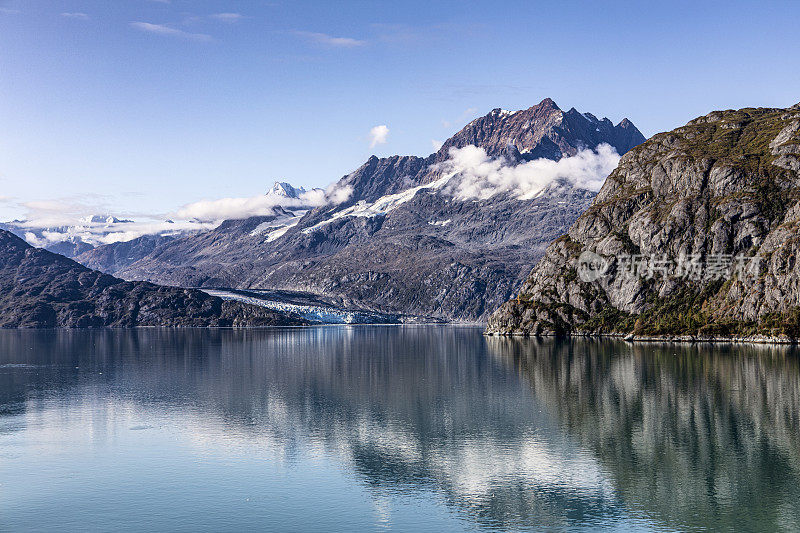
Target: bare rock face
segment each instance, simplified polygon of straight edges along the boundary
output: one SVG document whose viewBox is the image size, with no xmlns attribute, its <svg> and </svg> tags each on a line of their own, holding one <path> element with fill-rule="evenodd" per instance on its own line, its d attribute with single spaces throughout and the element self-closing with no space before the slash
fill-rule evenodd
<svg viewBox="0 0 800 533">
<path fill-rule="evenodd" d="M 313 209 L 283 231 L 278 222 L 256 217 L 239 221 L 229 221 L 214 230 L 161 243 L 146 251 L 146 243 L 126 247 L 117 244 L 98 248 L 80 257 L 80 261 L 121 277 L 187 287 L 223 287 L 245 289 L 277 289 L 310 292 L 350 306 L 391 313 L 428 316 L 448 320 L 481 321 L 515 293 L 544 252 L 545 246 L 569 227 L 588 206 L 595 193 L 555 182 L 535 198 L 522 199 L 510 193 L 495 194 L 490 198 L 459 198 L 443 190 L 424 187 L 441 178 L 443 172 L 439 164 L 451 158 L 450 150 L 473 145 L 484 149 L 489 158 L 502 158 L 511 166 L 539 158 L 558 160 L 607 142 L 621 154 L 645 139 L 627 118 L 618 124 L 573 110 L 564 112 L 549 98 L 535 106 L 513 113 L 497 109 L 471 122 L 428 157 L 405 156 L 373 157 L 337 182 L 335 190 L 348 192 L 348 199 Z"/>
<path fill-rule="evenodd" d="M 144 282 L 127 282 L 87 268 L 69 259 L 42 249 L 34 248 L 18 237 L 4 230 L 0 230 L 0 327 L 68 327 L 72 328 L 95 327 L 167 326 L 172 327 L 299 325 L 305 321 L 257 307 L 223 300 L 197 290 L 159 286 Z"/>
<path fill-rule="evenodd" d="M 525 159 L 547 158 L 555 160 L 574 155 L 583 148 L 592 148 L 602 143 L 608 143 L 621 154 L 646 141 L 640 131 L 626 118 L 615 126 L 608 118 L 600 120 L 590 113 L 580 113 L 574 107 L 566 112 L 562 111 L 552 99 L 548 98 L 531 108 L 514 113 L 497 108 L 486 116 L 476 119 L 447 141 L 435 155 L 436 160 L 445 160 L 451 148 L 462 148 L 468 145 L 480 146 L 491 156 L 508 155 L 510 146 Z"/>
<path fill-rule="evenodd" d="M 84 251 L 78 255 L 60 254 L 74 259 L 87 267 L 105 272 L 113 272 L 136 260 L 149 254 L 157 247 L 174 240 L 177 236 L 163 235 L 144 235 L 129 241 L 120 242 L 110 246 L 101 246 Z M 57 250 L 48 249 L 56 253 L 61 253 Z"/>
<path fill-rule="evenodd" d="M 767 335 L 796 338 L 800 335 L 800 274 L 796 266 L 800 257 L 800 110 L 795 106 L 788 109 L 749 109 L 713 112 L 671 132 L 659 134 L 626 154 L 587 210 L 562 237 L 553 242 L 516 297 L 500 307 L 489 319 L 488 334 L 564 334 L 613 333 L 645 335 L 734 336 Z M 587 261 L 598 263 L 595 274 L 586 275 Z"/>
</svg>

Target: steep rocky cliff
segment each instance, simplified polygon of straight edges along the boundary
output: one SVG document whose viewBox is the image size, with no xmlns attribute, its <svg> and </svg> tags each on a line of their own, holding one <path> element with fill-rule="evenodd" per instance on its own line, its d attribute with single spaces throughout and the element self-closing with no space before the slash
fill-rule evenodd
<svg viewBox="0 0 800 533">
<path fill-rule="evenodd" d="M 497 334 L 577 334 L 597 332 L 645 335 L 732 336 L 768 335 L 796 338 L 800 333 L 800 193 L 800 104 L 788 109 L 747 109 L 712 112 L 670 132 L 658 134 L 623 157 L 586 212 L 569 229 L 568 233 L 552 243 L 514 300 L 505 303 L 490 317 L 487 332 Z"/>
<path fill-rule="evenodd" d="M 374 157 L 336 183 L 335 189 L 346 197 L 310 211 L 301 218 L 261 217 L 227 222 L 214 230 L 161 243 L 143 256 L 122 249 L 123 245 L 102 246 L 78 258 L 82 262 L 121 277 L 189 287 L 228 287 L 244 289 L 275 289 L 311 292 L 345 305 L 386 312 L 468 321 L 484 320 L 491 311 L 514 294 L 549 242 L 563 232 L 586 208 L 596 192 L 556 180 L 537 195 L 523 198 L 509 190 L 486 197 L 465 197 L 454 194 L 445 183 L 452 148 L 478 147 L 489 158 L 511 168 L 542 157 L 553 162 L 608 143 L 620 154 L 645 139 L 628 119 L 614 126 L 610 121 L 574 111 L 563 111 L 549 98 L 537 105 L 514 113 L 497 109 L 469 123 L 439 150 L 425 158 L 413 156 Z M 128 246 L 134 250 L 145 250 L 145 246 Z"/>
<path fill-rule="evenodd" d="M 304 324 L 303 320 L 242 303 L 225 301 L 197 290 L 158 286 L 145 282 L 127 282 L 87 268 L 58 254 L 32 247 L 16 236 L 4 230 L 0 230 L 0 327 L 74 327 L 191 326 L 255 326 Z"/>
</svg>

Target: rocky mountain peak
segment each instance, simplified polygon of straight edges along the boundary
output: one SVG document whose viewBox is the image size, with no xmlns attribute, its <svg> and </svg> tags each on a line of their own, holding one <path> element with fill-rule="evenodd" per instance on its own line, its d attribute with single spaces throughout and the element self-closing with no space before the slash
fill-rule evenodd
<svg viewBox="0 0 800 533">
<path fill-rule="evenodd" d="M 133 221 L 126 219 L 120 219 L 114 216 L 110 215 L 89 215 L 82 218 L 80 222 L 84 224 L 108 224 L 129 223 Z"/>
<path fill-rule="evenodd" d="M 588 119 L 592 122 L 600 122 L 600 121 L 596 116 L 589 112 L 586 112 L 582 114 L 584 118 Z M 573 114 L 580 114 L 573 106 L 568 112 L 568 113 Z M 609 119 L 605 119 L 603 120 L 607 120 Z"/>
<path fill-rule="evenodd" d="M 552 110 L 556 110 L 560 111 L 560 109 L 554 100 L 548 97 L 543 99 L 540 103 L 529 109 L 533 109 L 535 108 L 541 110 L 547 109 Z"/>
<path fill-rule="evenodd" d="M 540 103 L 525 110 L 510 112 L 497 108 L 486 115 L 474 120 L 445 142 L 434 157 L 438 162 L 447 159 L 451 149 L 473 145 L 483 148 L 489 156 L 498 157 L 505 156 L 516 151 L 524 159 L 547 158 L 557 160 L 563 157 L 574 155 L 583 148 L 593 148 L 607 142 L 621 154 L 645 140 L 643 136 L 628 119 L 616 126 L 607 118 L 601 119 L 590 113 L 582 113 L 574 108 L 565 113 L 551 98 L 545 98 Z M 515 150 L 509 151 L 510 146 Z"/>
<path fill-rule="evenodd" d="M 714 111 L 672 131 L 659 134 L 632 150 L 606 180 L 592 205 L 563 236 L 552 243 L 516 299 L 507 302 L 489 320 L 489 331 L 504 334 L 534 334 L 612 332 L 625 334 L 710 336 L 719 335 L 759 335 L 800 337 L 800 274 L 795 266 L 800 260 L 800 116 L 792 109 L 747 108 L 739 110 Z M 597 266 L 587 277 L 580 275 L 588 261 Z"/>
<path fill-rule="evenodd" d="M 540 158 L 555 160 L 574 155 L 584 149 L 595 149 L 599 144 L 607 143 L 623 154 L 646 139 L 627 118 L 615 126 L 608 118 L 600 119 L 590 113 L 582 113 L 573 108 L 565 114 L 551 98 L 546 98 L 532 107 L 514 112 L 498 108 L 472 121 L 445 142 L 437 152 L 425 158 L 414 156 L 395 156 L 380 158 L 373 155 L 358 169 L 342 178 L 338 184 L 352 188 L 352 193 L 345 206 L 362 200 L 372 201 L 386 194 L 393 194 L 410 187 L 432 182 L 440 177 L 435 165 L 449 159 L 451 150 L 473 145 L 484 149 L 489 157 L 504 158 L 512 164 Z"/>
<path fill-rule="evenodd" d="M 298 198 L 302 193 L 306 192 L 303 187 L 297 188 L 286 182 L 280 182 L 276 181 L 268 193 L 267 195 L 294 199 Z"/>
</svg>

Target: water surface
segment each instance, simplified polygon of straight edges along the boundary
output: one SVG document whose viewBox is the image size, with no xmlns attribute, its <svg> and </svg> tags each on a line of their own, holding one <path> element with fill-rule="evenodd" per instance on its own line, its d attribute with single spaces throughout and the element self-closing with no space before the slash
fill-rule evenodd
<svg viewBox="0 0 800 533">
<path fill-rule="evenodd" d="M 658 531 L 797 530 L 800 523 L 800 368 L 796 351 L 785 347 L 632 345 L 620 342 L 483 338 L 478 328 L 368 326 L 301 329 L 214 330 L 0 331 L 0 531 L 63 530 L 211 531 L 256 529 L 291 531 L 493 531 L 635 529 Z"/>
</svg>

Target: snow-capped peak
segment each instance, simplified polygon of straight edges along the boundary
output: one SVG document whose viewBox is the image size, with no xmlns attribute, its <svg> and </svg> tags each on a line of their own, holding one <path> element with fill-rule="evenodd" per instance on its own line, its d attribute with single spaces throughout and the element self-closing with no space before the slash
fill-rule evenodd
<svg viewBox="0 0 800 533">
<path fill-rule="evenodd" d="M 81 218 L 79 223 L 86 224 L 107 224 L 128 223 L 133 222 L 129 220 L 119 219 L 116 217 L 109 215 L 88 215 Z"/>
<path fill-rule="evenodd" d="M 285 182 L 278 182 L 276 181 L 268 193 L 269 196 L 276 196 L 284 198 L 297 198 L 307 191 L 302 187 L 296 188 L 290 184 Z"/>
</svg>

